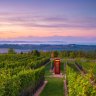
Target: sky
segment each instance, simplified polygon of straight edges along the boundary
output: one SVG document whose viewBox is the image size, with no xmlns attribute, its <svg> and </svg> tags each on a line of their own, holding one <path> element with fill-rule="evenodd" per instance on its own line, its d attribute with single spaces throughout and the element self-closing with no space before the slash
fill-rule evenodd
<svg viewBox="0 0 96 96">
<path fill-rule="evenodd" d="M 19 40 L 23 39 L 24 40 L 30 40 L 27 38 L 37 38 L 37 40 L 41 38 L 53 37 L 55 36 L 60 38 L 60 36 L 67 37 L 73 37 L 78 39 L 79 38 L 96 38 L 96 0 L 0 0 L 0 40 Z M 90 40 L 93 42 L 95 40 L 96 42 L 96 39 L 94 39 Z M 80 42 L 80 39 L 79 40 Z"/>
</svg>

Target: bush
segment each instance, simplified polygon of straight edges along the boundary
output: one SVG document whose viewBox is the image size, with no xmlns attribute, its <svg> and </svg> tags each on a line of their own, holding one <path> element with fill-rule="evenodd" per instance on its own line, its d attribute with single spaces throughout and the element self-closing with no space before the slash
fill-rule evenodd
<svg viewBox="0 0 96 96">
<path fill-rule="evenodd" d="M 14 49 L 13 48 L 9 48 L 8 50 L 8 54 L 15 54 L 16 53 Z"/>
</svg>

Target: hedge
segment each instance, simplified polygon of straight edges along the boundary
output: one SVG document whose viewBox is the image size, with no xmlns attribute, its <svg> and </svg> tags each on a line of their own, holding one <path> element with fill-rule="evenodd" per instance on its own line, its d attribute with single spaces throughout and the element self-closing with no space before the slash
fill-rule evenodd
<svg viewBox="0 0 96 96">
<path fill-rule="evenodd" d="M 0 96 L 27 96 L 29 94 L 34 94 L 38 88 L 42 85 L 44 81 L 44 76 L 45 68 L 44 66 L 37 69 L 33 70 L 24 70 L 18 73 L 18 74 L 11 77 L 10 75 L 6 76 L 8 75 L 2 74 L 0 76 Z"/>
</svg>

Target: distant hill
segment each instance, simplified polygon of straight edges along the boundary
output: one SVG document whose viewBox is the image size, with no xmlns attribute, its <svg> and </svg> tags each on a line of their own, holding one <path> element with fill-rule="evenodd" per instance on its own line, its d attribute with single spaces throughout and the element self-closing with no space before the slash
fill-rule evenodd
<svg viewBox="0 0 96 96">
<path fill-rule="evenodd" d="M 38 45 L 28 44 L 0 44 L 0 49 L 7 48 L 11 48 L 23 50 L 35 50 L 33 49 L 40 50 L 48 51 L 55 50 L 82 50 L 87 51 L 92 50 L 96 50 L 96 45 L 79 45 L 75 44 L 61 45 L 57 45 L 43 44 Z"/>
<path fill-rule="evenodd" d="M 65 45 L 66 43 L 66 45 L 71 44 L 88 45 L 94 45 L 95 44 L 96 46 L 96 37 L 84 37 L 70 36 L 54 36 L 40 37 L 34 37 L 31 36 L 27 37 L 22 37 L 14 39 L 2 40 L 0 38 L 0 44 L 53 44 L 51 45 L 55 44 L 53 45 L 58 44 L 60 45 L 61 44 Z"/>
</svg>

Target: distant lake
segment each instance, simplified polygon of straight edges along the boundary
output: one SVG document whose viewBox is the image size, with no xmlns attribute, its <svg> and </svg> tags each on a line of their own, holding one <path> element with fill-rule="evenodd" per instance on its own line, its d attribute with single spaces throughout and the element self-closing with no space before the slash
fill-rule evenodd
<svg viewBox="0 0 96 96">
<path fill-rule="evenodd" d="M 8 52 L 8 48 L 0 48 L 0 53 L 7 53 Z M 14 50 L 18 53 L 23 52 L 29 52 L 31 50 L 27 50 L 16 49 Z"/>
</svg>

